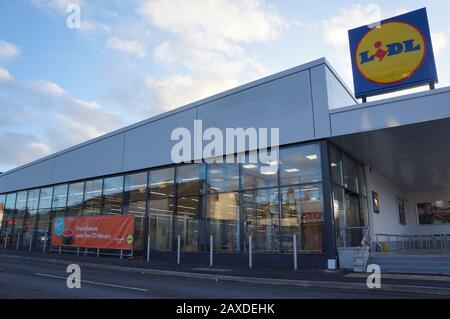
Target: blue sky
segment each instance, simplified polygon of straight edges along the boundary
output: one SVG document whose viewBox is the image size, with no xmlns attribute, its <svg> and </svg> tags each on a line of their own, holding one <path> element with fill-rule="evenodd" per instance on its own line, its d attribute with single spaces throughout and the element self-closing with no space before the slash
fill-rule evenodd
<svg viewBox="0 0 450 319">
<path fill-rule="evenodd" d="M 0 1 L 0 112 L 0 171 L 5 171 L 73 145 L 151 116 L 282 70 L 325 56 L 340 74 L 349 87 L 353 88 L 348 49 L 347 30 L 376 20 L 427 6 L 440 80 L 439 88 L 450 84 L 450 60 L 449 46 L 450 28 L 450 0 L 414 1 L 352 1 L 348 0 L 317 2 L 298 0 L 97 0 L 16 0 L 12 1 Z M 66 24 L 68 4 L 80 4 L 81 12 L 81 29 L 69 29 Z"/>
</svg>

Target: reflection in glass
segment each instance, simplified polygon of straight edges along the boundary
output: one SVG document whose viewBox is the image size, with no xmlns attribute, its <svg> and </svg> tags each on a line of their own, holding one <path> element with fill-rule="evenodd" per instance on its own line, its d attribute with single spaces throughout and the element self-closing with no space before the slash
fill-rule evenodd
<svg viewBox="0 0 450 319">
<path fill-rule="evenodd" d="M 15 216 L 15 207 L 17 195 L 17 193 L 9 193 L 11 194 L 7 194 L 6 199 L 4 217 L 3 227 L 3 231 L 8 234 L 11 235 L 13 230 L 14 230 Z"/>
<path fill-rule="evenodd" d="M 197 195 L 202 194 L 205 177 L 205 164 L 192 164 L 190 165 L 185 165 L 177 167 L 176 178 L 177 187 L 177 191 L 178 195 L 183 195 L 187 196 L 190 195 Z"/>
<path fill-rule="evenodd" d="M 83 216 L 95 216 L 100 215 L 102 204 L 102 195 L 103 179 L 98 179 L 96 180 L 86 181 L 85 187 L 84 202 Z"/>
<path fill-rule="evenodd" d="M 199 242 L 202 236 L 202 231 L 204 228 L 204 220 L 202 214 L 202 198 L 199 196 L 184 197 L 178 197 L 177 201 L 176 224 L 175 236 L 181 235 L 181 249 L 185 251 L 199 251 Z"/>
<path fill-rule="evenodd" d="M 125 178 L 124 201 L 139 201 L 146 200 L 147 180 L 147 172 L 137 173 L 138 174 L 127 175 Z"/>
<path fill-rule="evenodd" d="M 142 244 L 144 229 L 144 222 L 146 207 L 146 201 L 137 201 L 135 202 L 131 202 L 124 205 L 123 210 L 124 216 L 129 214 L 135 216 L 135 223 L 134 228 L 135 226 L 134 239 L 134 250 L 142 250 Z"/>
<path fill-rule="evenodd" d="M 174 205 L 172 197 L 160 197 L 158 198 L 154 198 L 149 201 L 149 231 L 150 237 L 151 249 L 162 250 L 170 250 L 172 243 L 172 231 L 173 219 Z"/>
<path fill-rule="evenodd" d="M 343 153 L 342 159 L 343 157 L 343 177 L 344 187 L 354 192 L 358 192 L 358 186 L 357 175 L 356 162 L 344 154 Z"/>
<path fill-rule="evenodd" d="M 309 183 L 315 183 L 320 182 L 322 178 L 321 173 L 320 150 L 318 144 L 311 144 L 313 145 L 308 145 L 283 148 L 280 151 L 280 177 L 281 185 L 291 185 Z"/>
<path fill-rule="evenodd" d="M 342 163 L 341 154 L 334 146 L 330 145 L 330 163 L 332 179 L 333 183 L 343 186 L 342 167 Z"/>
<path fill-rule="evenodd" d="M 161 196 L 173 196 L 175 191 L 174 186 L 174 176 L 175 172 L 174 168 L 169 168 L 165 169 L 157 170 L 150 171 L 149 176 L 149 186 L 150 196 L 154 195 Z"/>
<path fill-rule="evenodd" d="M 52 208 L 58 208 L 67 206 L 67 197 L 68 187 L 67 183 L 62 185 L 58 185 L 54 187 L 54 194 L 53 199 Z"/>
<path fill-rule="evenodd" d="M 3 236 L 2 230 L 7 226 L 5 225 L 4 224 L 4 216 L 5 212 L 5 207 L 6 195 L 0 195 L 0 241 L 1 239 L 2 234 Z"/>
<path fill-rule="evenodd" d="M 321 253 L 323 250 L 323 239 L 324 217 L 322 206 L 322 193 L 320 184 L 313 184 L 301 186 L 282 188 L 282 216 L 281 216 L 283 251 L 291 252 L 293 249 L 293 234 L 297 236 L 297 250 L 306 253 Z"/>
<path fill-rule="evenodd" d="M 107 215 L 120 215 L 122 211 L 123 184 L 124 179 L 123 176 L 116 176 L 118 177 L 105 178 L 103 186 L 103 195 L 104 201 L 103 203 L 102 214 Z"/>
<path fill-rule="evenodd" d="M 42 188 L 40 192 L 39 205 L 39 209 L 47 209 L 51 208 L 52 202 L 53 191 L 53 187 L 50 187 L 46 188 Z"/>
<path fill-rule="evenodd" d="M 239 188 L 239 164 L 224 164 L 214 163 L 208 165 L 207 172 L 207 184 L 209 193 L 222 192 L 228 192 L 237 191 Z"/>
<path fill-rule="evenodd" d="M 266 190 L 248 191 L 244 191 L 243 206 L 244 230 L 246 249 L 248 249 L 248 236 L 252 234 L 253 248 L 256 251 L 262 251 L 271 252 L 280 250 L 279 235 L 279 212 L 278 189 L 264 189 Z"/>
<path fill-rule="evenodd" d="M 254 152 L 246 155 L 245 160 L 245 164 L 241 164 L 242 168 L 241 175 L 242 173 L 241 179 L 242 189 L 251 189 L 269 187 L 273 187 L 278 185 L 278 162 L 273 162 L 261 163 L 253 161 Z"/>
<path fill-rule="evenodd" d="M 239 193 L 219 193 L 217 194 L 207 196 L 207 216 L 209 229 L 209 233 L 213 236 L 213 240 L 214 250 L 219 251 L 238 251 L 240 246 L 239 237 Z"/>
<path fill-rule="evenodd" d="M 34 190 L 30 190 L 28 193 L 27 205 L 26 205 L 29 210 L 35 210 L 38 208 L 39 200 L 40 189 L 36 189 Z"/>
<path fill-rule="evenodd" d="M 84 182 L 81 182 L 77 183 L 69 184 L 68 199 L 67 205 L 70 206 L 77 206 L 82 204 L 83 200 L 84 186 Z"/>
</svg>

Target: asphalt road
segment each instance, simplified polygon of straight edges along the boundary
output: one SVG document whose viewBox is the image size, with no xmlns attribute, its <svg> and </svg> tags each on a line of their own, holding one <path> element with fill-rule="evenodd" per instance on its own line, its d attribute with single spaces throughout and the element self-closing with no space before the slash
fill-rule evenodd
<svg viewBox="0 0 450 319">
<path fill-rule="evenodd" d="M 35 261 L 16 259 L 10 259 L 6 256 L 0 256 L 0 299 L 18 298 L 37 299 L 41 298 L 64 299 L 80 298 L 87 299 L 101 299 L 105 298 L 122 299 L 152 299 L 156 298 L 173 299 L 280 299 L 295 299 L 299 298 L 336 299 L 344 298 L 348 299 L 409 298 L 423 298 L 423 295 L 418 295 L 369 291 L 365 292 L 359 291 L 336 290 L 260 285 L 252 285 L 239 283 L 219 282 L 208 280 L 161 276 L 123 271 L 117 271 L 81 268 L 81 289 L 69 289 L 66 284 L 67 274 L 65 265 L 55 264 L 44 261 Z"/>
</svg>

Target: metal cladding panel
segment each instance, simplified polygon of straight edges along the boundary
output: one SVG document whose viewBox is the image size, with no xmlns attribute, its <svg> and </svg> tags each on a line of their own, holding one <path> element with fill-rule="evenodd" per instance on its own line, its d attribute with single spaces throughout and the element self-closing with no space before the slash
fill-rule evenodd
<svg viewBox="0 0 450 319">
<path fill-rule="evenodd" d="M 16 172 L 6 174 L 1 177 L 2 182 L 0 185 L 0 192 L 6 192 L 15 190 L 20 189 L 24 189 L 31 188 L 43 185 L 47 185 L 52 183 L 53 169 L 53 159 L 49 159 L 24 168 Z"/>
<path fill-rule="evenodd" d="M 127 171 L 172 164 L 171 153 L 172 147 L 176 142 L 171 141 L 171 135 L 173 130 L 177 128 L 186 128 L 193 133 L 194 120 L 196 119 L 196 108 L 192 108 L 180 112 L 138 127 L 125 132 L 125 149 L 123 170 Z"/>
<path fill-rule="evenodd" d="M 446 118 L 450 117 L 450 110 L 448 106 L 450 99 L 450 87 L 416 94 L 364 104 L 335 111 L 330 114 L 332 135 L 336 136 L 380 129 L 394 127 L 411 124 Z"/>
<path fill-rule="evenodd" d="M 306 70 L 244 90 L 198 107 L 198 119 L 203 121 L 203 129 L 213 127 L 218 128 L 225 132 L 226 128 L 275 128 L 280 128 L 280 143 L 284 144 L 307 140 L 314 139 L 314 126 L 309 71 Z"/>
<path fill-rule="evenodd" d="M 116 135 L 103 139 L 94 142 L 60 155 L 54 158 L 54 175 L 53 182 L 56 183 L 87 178 L 109 174 L 117 173 L 122 171 L 124 132 Z"/>
</svg>

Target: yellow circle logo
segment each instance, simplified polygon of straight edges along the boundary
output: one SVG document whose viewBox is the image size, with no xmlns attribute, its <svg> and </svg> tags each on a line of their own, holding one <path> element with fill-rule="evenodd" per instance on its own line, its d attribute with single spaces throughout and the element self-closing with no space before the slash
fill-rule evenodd
<svg viewBox="0 0 450 319">
<path fill-rule="evenodd" d="M 424 35 L 414 26 L 405 22 L 388 22 L 383 24 L 378 28 L 374 28 L 367 32 L 357 47 L 356 54 L 356 64 L 363 77 L 372 82 L 385 85 L 399 83 L 413 76 L 422 65 L 426 57 L 427 46 Z"/>
<path fill-rule="evenodd" d="M 132 244 L 134 239 L 132 234 L 129 234 L 127 237 L 126 241 L 128 245 L 131 245 Z"/>
</svg>

